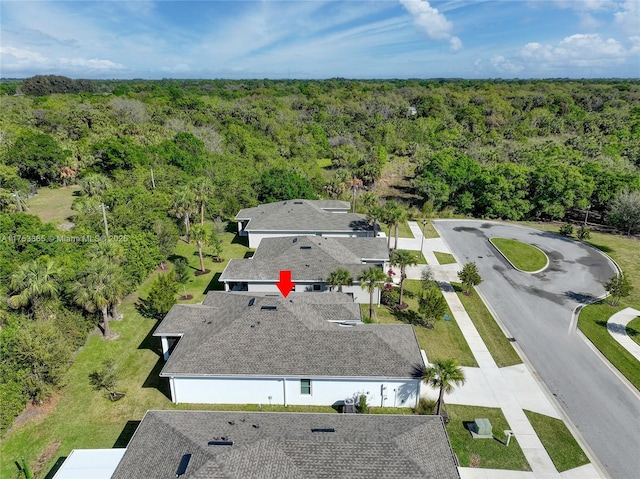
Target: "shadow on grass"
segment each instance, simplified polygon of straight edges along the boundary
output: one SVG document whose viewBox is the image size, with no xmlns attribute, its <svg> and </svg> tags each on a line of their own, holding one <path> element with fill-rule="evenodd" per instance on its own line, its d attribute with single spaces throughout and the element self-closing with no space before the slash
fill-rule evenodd
<svg viewBox="0 0 640 479">
<path fill-rule="evenodd" d="M 162 357 L 162 350 L 161 345 L 160 338 L 152 336 L 153 334 L 158 327 L 159 323 L 155 323 L 149 331 L 143 340 L 142 340 L 137 349 L 141 350 L 143 349 L 150 350 L 157 354 L 160 357 Z"/>
<path fill-rule="evenodd" d="M 129 420 L 125 425 L 120 434 L 111 448 L 126 448 L 131 438 L 135 432 L 141 422 L 142 421 Z"/>
<path fill-rule="evenodd" d="M 206 287 L 203 292 L 203 294 L 205 294 L 210 291 L 224 291 L 224 285 L 219 280 L 221 273 L 219 272 L 215 273 L 211 280 Z"/>
<path fill-rule="evenodd" d="M 158 320 L 162 320 L 166 314 L 158 312 L 154 307 L 152 307 L 151 303 L 146 299 L 139 298 L 137 302 L 136 302 L 134 306 L 138 313 L 144 317 Z"/>
<path fill-rule="evenodd" d="M 162 393 L 168 400 L 172 401 L 169 383 L 169 379 L 167 378 L 160 377 L 160 373 L 165 364 L 165 361 L 161 355 L 142 385 L 143 388 L 150 388 L 155 389 Z"/>
<path fill-rule="evenodd" d="M 607 246 L 599 244 L 589 241 L 585 243 L 605 253 L 610 253 L 614 251 L 613 249 Z"/>
<path fill-rule="evenodd" d="M 253 251 L 246 251 L 243 258 L 246 259 L 252 258 L 255 252 Z"/>
<path fill-rule="evenodd" d="M 188 268 L 195 270 L 197 270 L 197 268 L 190 265 L 186 257 L 182 255 L 178 255 L 174 254 L 175 255 L 172 255 L 167 258 L 170 262 L 174 264 L 179 260 L 183 260 L 186 264 Z M 197 251 L 196 250 L 195 255 L 197 255 Z"/>
<path fill-rule="evenodd" d="M 240 236 L 236 234 L 231 242 L 231 244 L 239 244 L 248 248 L 249 246 L 249 241 L 248 236 Z"/>
<path fill-rule="evenodd" d="M 397 319 L 405 323 L 412 324 L 420 324 L 421 319 L 417 312 L 410 309 L 399 310 L 395 309 L 390 309 L 392 315 Z"/>
<path fill-rule="evenodd" d="M 62 466 L 62 465 L 67 458 L 69 456 L 60 456 L 56 461 L 52 467 L 44 478 L 45 479 L 52 479 L 58 471 Z M 18 477 L 22 477 L 22 475 L 20 476 L 15 476 Z"/>
</svg>

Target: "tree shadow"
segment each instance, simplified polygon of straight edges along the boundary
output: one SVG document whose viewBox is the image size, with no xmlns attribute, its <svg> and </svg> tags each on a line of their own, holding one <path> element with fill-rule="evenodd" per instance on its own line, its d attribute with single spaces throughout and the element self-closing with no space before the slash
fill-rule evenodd
<svg viewBox="0 0 640 479">
<path fill-rule="evenodd" d="M 120 434 L 111 448 L 126 448 L 131 439 L 141 422 L 136 420 L 129 420 L 125 425 Z"/>
<path fill-rule="evenodd" d="M 229 221 L 224 228 L 224 232 L 228 233 L 232 233 L 237 235 L 237 223 L 230 221 Z"/>
<path fill-rule="evenodd" d="M 207 294 L 207 292 L 212 291 L 224 291 L 224 284 L 219 281 L 220 276 L 221 278 L 221 274 L 222 273 L 218 272 L 213 275 L 213 276 L 211 280 L 205 288 L 203 292 L 203 294 Z"/>
<path fill-rule="evenodd" d="M 185 257 L 186 256 L 173 254 L 167 258 L 168 261 L 174 263 L 179 260 L 184 260 L 184 261 L 188 267 L 194 270 L 197 270 L 197 268 L 190 265 L 187 258 Z M 196 250 L 195 255 L 197 255 L 197 251 Z"/>
<path fill-rule="evenodd" d="M 390 310 L 393 316 L 400 321 L 404 322 L 408 324 L 420 324 L 421 319 L 417 312 L 411 309 L 399 310 L 394 308 Z"/>
<path fill-rule="evenodd" d="M 613 249 L 605 245 L 601 245 L 594 242 L 588 241 L 585 242 L 585 243 L 605 253 L 609 253 L 613 252 Z"/>
<path fill-rule="evenodd" d="M 566 291 L 562 294 L 568 298 L 582 304 L 590 304 L 598 300 L 598 298 L 589 293 L 579 293 L 572 291 Z"/>
<path fill-rule="evenodd" d="M 137 302 L 136 302 L 134 306 L 139 314 L 145 317 L 153 319 L 160 320 L 164 318 L 165 314 L 162 314 L 155 310 L 155 309 L 147 299 L 139 298 Z"/>
</svg>

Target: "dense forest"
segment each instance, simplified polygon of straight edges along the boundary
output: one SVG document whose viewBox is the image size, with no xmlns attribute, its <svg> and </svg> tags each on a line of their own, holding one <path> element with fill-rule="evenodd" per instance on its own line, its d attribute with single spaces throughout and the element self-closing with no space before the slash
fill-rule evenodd
<svg viewBox="0 0 640 479">
<path fill-rule="evenodd" d="M 1 430 L 5 429 L 28 400 L 39 401 L 57 388 L 74 352 L 100 320 L 108 337 L 108 321 L 117 318 L 117 303 L 172 253 L 179 236 L 204 219 L 229 219 L 244 207 L 291 197 L 359 199 L 358 209 L 391 224 L 396 210 L 413 211 L 415 215 L 453 213 L 484 218 L 557 220 L 587 208 L 627 234 L 640 229 L 640 81 L 466 81 L 462 80 L 316 81 L 225 80 L 91 81 L 49 76 L 0 83 L 0 373 Z M 80 185 L 74 204 L 73 237 L 85 240 L 74 242 L 55 240 L 62 232 L 25 211 L 25 200 L 41 186 Z M 103 241 L 103 210 L 107 218 L 112 241 Z"/>
</svg>

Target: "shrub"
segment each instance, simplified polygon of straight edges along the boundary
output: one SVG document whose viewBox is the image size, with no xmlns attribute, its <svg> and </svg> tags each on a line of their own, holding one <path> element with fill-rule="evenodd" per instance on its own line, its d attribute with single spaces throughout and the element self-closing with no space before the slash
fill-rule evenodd
<svg viewBox="0 0 640 479">
<path fill-rule="evenodd" d="M 437 405 L 437 400 L 425 398 L 424 397 L 419 399 L 417 406 L 413 410 L 414 414 L 423 415 L 431 415 L 435 414 L 436 409 Z"/>
<path fill-rule="evenodd" d="M 590 229 L 584 226 L 581 226 L 577 231 L 577 238 L 582 241 L 586 240 L 590 238 Z"/>
<path fill-rule="evenodd" d="M 359 413 L 365 414 L 369 412 L 369 407 L 367 402 L 367 398 L 365 394 L 361 394 L 358 396 L 358 400 L 356 406 L 356 411 Z"/>
<path fill-rule="evenodd" d="M 564 236 L 567 237 L 572 237 L 574 234 L 574 226 L 568 223 L 563 224 L 559 229 L 559 233 Z"/>
<path fill-rule="evenodd" d="M 391 288 L 387 288 L 386 285 L 381 294 L 381 303 L 386 306 L 390 307 L 394 307 L 398 304 L 399 300 L 399 290 L 391 285 Z"/>
</svg>

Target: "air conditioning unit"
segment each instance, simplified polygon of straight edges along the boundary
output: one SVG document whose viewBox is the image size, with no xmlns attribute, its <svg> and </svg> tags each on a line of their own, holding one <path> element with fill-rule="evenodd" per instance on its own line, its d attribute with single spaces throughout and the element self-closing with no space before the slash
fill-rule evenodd
<svg viewBox="0 0 640 479">
<path fill-rule="evenodd" d="M 347 398 L 344 400 L 343 413 L 356 413 L 355 402 L 354 398 L 350 397 L 351 398 Z"/>
</svg>

